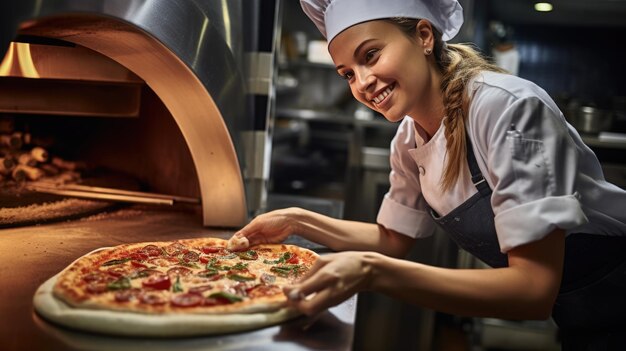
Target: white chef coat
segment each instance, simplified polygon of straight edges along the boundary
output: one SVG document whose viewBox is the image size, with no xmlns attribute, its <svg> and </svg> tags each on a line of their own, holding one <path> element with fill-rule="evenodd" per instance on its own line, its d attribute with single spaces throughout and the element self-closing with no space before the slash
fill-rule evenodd
<svg viewBox="0 0 626 351">
<path fill-rule="evenodd" d="M 491 203 L 495 216 L 495 225 L 501 250 L 504 253 L 517 246 L 541 239 L 556 228 L 564 229 L 567 234 L 580 233 L 625 236 L 626 232 L 626 192 L 618 187 L 605 181 L 601 167 L 595 155 L 583 142 L 576 130 L 566 122 L 564 116 L 546 92 L 532 82 L 510 75 L 484 71 L 468 84 L 468 93 L 472 95 L 468 119 L 468 132 L 480 170 L 493 191 Z M 387 228 L 414 238 L 429 236 L 434 232 L 435 224 L 427 210 L 428 204 L 442 217 L 477 192 L 466 164 L 456 184 L 448 191 L 442 191 L 440 181 L 446 160 L 446 143 L 443 123 L 431 140 L 425 142 L 423 130 L 408 116 L 401 123 L 391 144 L 391 156 L 390 189 L 384 198 L 376 221 Z"/>
</svg>

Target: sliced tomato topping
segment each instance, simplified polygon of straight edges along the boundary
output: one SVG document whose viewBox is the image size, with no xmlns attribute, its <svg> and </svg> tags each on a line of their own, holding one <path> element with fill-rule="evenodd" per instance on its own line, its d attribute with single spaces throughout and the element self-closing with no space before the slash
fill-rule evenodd
<svg viewBox="0 0 626 351">
<path fill-rule="evenodd" d="M 201 248 L 202 252 L 206 253 L 204 254 L 218 253 L 225 249 L 223 248 L 225 247 L 212 247 L 206 246 Z"/>
<path fill-rule="evenodd" d="M 298 259 L 297 255 L 292 253 L 290 258 L 286 260 L 286 263 L 293 264 L 297 264 L 299 263 L 299 259 Z"/>
<path fill-rule="evenodd" d="M 165 290 L 169 289 L 171 285 L 171 281 L 168 275 L 162 274 L 156 274 L 149 276 L 146 280 L 142 282 L 142 286 L 152 289 L 159 290 Z"/>
<path fill-rule="evenodd" d="M 138 295 L 139 300 L 143 303 L 150 305 L 162 305 L 167 303 L 167 300 L 160 294 L 156 292 L 147 291 L 144 291 Z"/>
<path fill-rule="evenodd" d="M 191 251 L 189 251 L 183 255 L 182 260 L 186 263 L 191 263 L 199 261 L 200 256 L 197 252 Z"/>
<path fill-rule="evenodd" d="M 204 297 L 200 295 L 192 293 L 186 293 L 182 294 L 173 295 L 170 301 L 173 306 L 180 307 L 195 307 L 200 305 L 204 302 Z"/>
<path fill-rule="evenodd" d="M 170 276 L 186 276 L 191 274 L 192 272 L 192 270 L 188 268 L 184 267 L 173 267 L 167 271 L 167 274 Z"/>
<path fill-rule="evenodd" d="M 212 258 L 205 256 L 201 256 L 199 259 L 200 262 L 204 264 L 207 264 L 210 260 Z"/>
<path fill-rule="evenodd" d="M 151 257 L 154 257 L 159 256 L 163 253 L 162 249 L 155 245 L 148 245 L 141 249 L 141 251 Z"/>
</svg>

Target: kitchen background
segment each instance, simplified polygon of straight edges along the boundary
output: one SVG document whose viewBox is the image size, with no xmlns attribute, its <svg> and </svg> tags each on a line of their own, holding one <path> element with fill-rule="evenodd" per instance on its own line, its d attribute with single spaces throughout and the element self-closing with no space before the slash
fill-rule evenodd
<svg viewBox="0 0 626 351">
<path fill-rule="evenodd" d="M 301 206 L 339 218 L 374 222 L 381 198 L 388 189 L 389 144 L 397 126 L 354 101 L 345 82 L 336 74 L 321 35 L 300 9 L 298 1 L 283 1 L 281 32 L 275 75 L 275 103 L 268 203 L 268 209 L 290 206 Z M 545 89 L 559 105 L 566 117 L 582 134 L 601 160 L 607 179 L 626 188 L 626 161 L 622 155 L 626 145 L 626 49 L 626 1 L 555 0 L 551 12 L 538 12 L 534 8 L 535 1 L 521 0 L 462 0 L 466 20 L 462 31 L 452 42 L 473 42 L 487 56 L 521 77 L 533 81 Z M 552 322 L 515 322 L 490 319 L 464 319 L 405 305 L 376 294 L 359 294 L 355 349 L 468 350 L 543 350 L 558 349 L 558 334 Z M 441 234 L 420 242 L 408 258 L 413 260 L 447 267 L 481 267 L 479 263 L 461 252 Z"/>
</svg>

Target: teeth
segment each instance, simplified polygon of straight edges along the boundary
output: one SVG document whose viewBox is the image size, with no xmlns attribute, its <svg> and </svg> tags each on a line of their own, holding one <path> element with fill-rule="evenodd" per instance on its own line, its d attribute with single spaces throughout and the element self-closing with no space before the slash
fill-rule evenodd
<svg viewBox="0 0 626 351">
<path fill-rule="evenodd" d="M 391 87 L 388 87 L 380 94 L 373 99 L 375 103 L 379 103 L 380 102 L 391 93 L 392 90 Z"/>
</svg>

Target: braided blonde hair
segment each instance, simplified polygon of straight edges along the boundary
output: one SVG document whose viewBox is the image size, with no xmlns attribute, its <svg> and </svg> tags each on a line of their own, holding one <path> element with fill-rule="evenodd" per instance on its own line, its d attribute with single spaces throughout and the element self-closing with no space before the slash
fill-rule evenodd
<svg viewBox="0 0 626 351">
<path fill-rule="evenodd" d="M 497 66 L 489 62 L 475 49 L 471 46 L 466 44 L 447 44 L 442 41 L 440 33 L 433 26 L 433 32 L 435 39 L 433 51 L 437 66 L 442 74 L 441 89 L 446 119 L 444 120 L 447 156 L 441 183 L 442 189 L 448 191 L 456 182 L 466 161 L 467 148 L 466 135 L 466 122 L 469 111 L 470 98 L 466 91 L 466 86 L 471 79 L 482 71 L 506 72 Z M 397 18 L 390 18 L 390 22 L 396 25 L 407 35 L 411 38 L 415 38 L 418 23 L 421 19 Z"/>
</svg>

